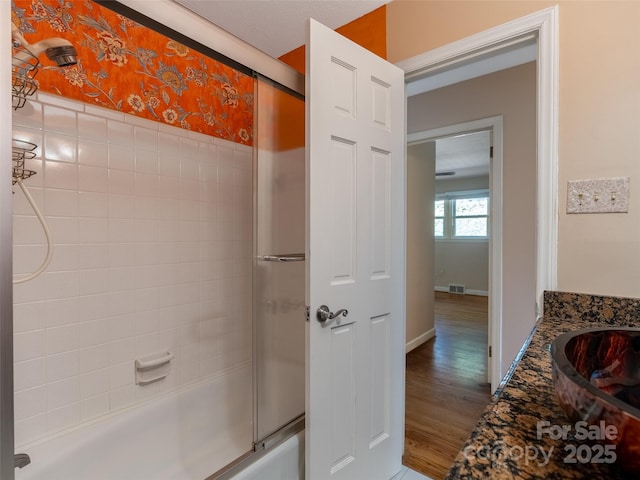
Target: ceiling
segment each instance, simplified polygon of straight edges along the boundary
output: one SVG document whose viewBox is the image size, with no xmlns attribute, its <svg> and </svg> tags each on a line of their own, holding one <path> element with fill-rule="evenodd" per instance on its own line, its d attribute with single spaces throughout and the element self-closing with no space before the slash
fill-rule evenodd
<svg viewBox="0 0 640 480">
<path fill-rule="evenodd" d="M 489 154 L 490 144 L 490 135 L 489 131 L 481 131 L 438 139 L 435 141 L 436 145 L 436 173 L 454 171 L 456 176 L 449 176 L 435 177 L 438 179 L 444 179 L 481 176 L 488 175 L 490 162 Z"/>
<path fill-rule="evenodd" d="M 173 0 L 253 46 L 276 58 L 304 44 L 307 18 L 313 18 L 333 29 L 344 25 L 389 2 L 389 0 L 179 0 Z M 495 55 L 413 79 L 407 83 L 408 101 L 414 95 L 530 61 L 536 58 L 536 43 L 534 39 Z M 436 140 L 436 172 L 455 171 L 455 178 L 484 175 L 489 173 L 489 152 L 490 137 L 488 132 L 477 132 Z M 453 177 L 437 177 L 443 179 Z"/>
<path fill-rule="evenodd" d="M 389 0 L 207 0 L 173 0 L 273 57 L 278 58 L 283 54 L 297 48 L 305 43 L 307 18 L 312 18 L 333 29 L 340 27 L 391 1 Z"/>
</svg>

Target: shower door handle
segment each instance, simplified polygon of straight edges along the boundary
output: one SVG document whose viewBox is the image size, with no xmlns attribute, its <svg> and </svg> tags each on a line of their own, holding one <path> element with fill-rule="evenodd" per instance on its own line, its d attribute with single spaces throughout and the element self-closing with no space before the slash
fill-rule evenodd
<svg viewBox="0 0 640 480">
<path fill-rule="evenodd" d="M 329 307 L 325 305 L 321 305 L 316 312 L 316 318 L 321 324 L 326 325 L 327 320 L 332 320 L 340 316 L 346 317 L 348 314 L 348 309 L 340 309 L 334 313 L 330 311 Z"/>
<path fill-rule="evenodd" d="M 258 260 L 272 262 L 299 262 L 305 260 L 305 253 L 297 253 L 296 254 L 274 255 L 257 256 Z"/>
</svg>

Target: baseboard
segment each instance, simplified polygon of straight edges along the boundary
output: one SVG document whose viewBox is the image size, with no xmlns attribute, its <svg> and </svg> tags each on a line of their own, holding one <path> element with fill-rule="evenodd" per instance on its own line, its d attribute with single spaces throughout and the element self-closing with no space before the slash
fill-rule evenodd
<svg viewBox="0 0 640 480">
<path fill-rule="evenodd" d="M 464 293 L 469 295 L 484 296 L 489 296 L 489 292 L 488 291 L 480 290 L 466 289 Z M 435 285 L 434 290 L 440 292 L 447 292 L 449 291 L 448 287 L 444 287 L 436 286 Z"/>
<path fill-rule="evenodd" d="M 435 337 L 435 328 L 431 328 L 431 329 L 422 334 L 410 341 L 406 343 L 406 353 L 408 353 L 422 344 Z"/>
</svg>

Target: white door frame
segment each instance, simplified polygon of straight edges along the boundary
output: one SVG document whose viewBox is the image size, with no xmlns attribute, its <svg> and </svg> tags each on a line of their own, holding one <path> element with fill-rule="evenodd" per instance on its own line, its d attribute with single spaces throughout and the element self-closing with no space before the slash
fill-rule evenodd
<svg viewBox="0 0 640 480">
<path fill-rule="evenodd" d="M 558 27 L 558 6 L 554 6 L 490 29 L 397 63 L 405 72 L 405 78 L 410 79 L 441 71 L 491 52 L 497 52 L 531 40 L 533 35 L 537 40 L 537 80 L 536 84 L 537 102 L 537 152 L 536 237 L 536 316 L 542 316 L 544 290 L 555 290 L 557 286 L 558 190 L 558 92 L 559 88 L 558 67 L 559 38 Z M 501 336 L 493 338 L 494 343 L 501 343 Z"/>
<path fill-rule="evenodd" d="M 495 391 L 505 373 L 501 371 L 502 347 L 501 337 L 502 327 L 502 207 L 503 177 L 503 117 L 500 115 L 414 133 L 407 135 L 407 145 L 413 145 L 436 139 L 469 132 L 490 130 L 492 134 L 492 145 L 494 149 L 494 155 L 490 164 L 491 228 L 489 239 L 489 306 L 488 329 L 488 343 L 492 348 L 492 354 L 488 361 L 488 378 L 491 385 L 491 392 Z"/>
</svg>

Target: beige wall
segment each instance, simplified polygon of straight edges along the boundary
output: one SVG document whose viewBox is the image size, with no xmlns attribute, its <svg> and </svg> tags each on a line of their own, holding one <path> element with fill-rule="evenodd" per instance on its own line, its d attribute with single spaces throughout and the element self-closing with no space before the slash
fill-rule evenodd
<svg viewBox="0 0 640 480">
<path fill-rule="evenodd" d="M 559 1 L 560 50 L 559 133 L 559 206 L 558 289 L 577 292 L 640 297 L 640 196 L 636 191 L 640 175 L 640 114 L 639 101 L 640 79 L 640 56 L 637 51 L 640 40 L 640 1 L 603 2 Z M 394 0 L 387 6 L 387 31 L 388 57 L 391 62 L 399 61 L 550 6 L 553 2 L 416 1 Z M 628 176 L 632 180 L 629 214 L 589 215 L 566 215 L 566 181 L 572 179 L 599 178 L 612 176 Z"/>
<path fill-rule="evenodd" d="M 436 288 L 448 288 L 448 284 L 463 284 L 468 291 L 478 294 L 489 290 L 489 242 L 485 240 L 437 240 L 435 244 L 434 275 L 434 283 Z M 489 189 L 489 176 L 480 177 L 445 177 L 436 180 L 436 194 L 459 191 L 485 189 Z"/>
<path fill-rule="evenodd" d="M 435 193 L 435 142 L 429 142 L 407 148 L 407 239 L 406 340 L 409 348 L 415 347 L 433 334 L 434 316 L 433 251 L 434 247 L 433 228 L 433 200 Z"/>
<path fill-rule="evenodd" d="M 408 132 L 417 132 L 503 114 L 503 230 L 502 234 L 503 256 L 503 324 L 502 367 L 505 372 L 535 322 L 535 188 L 536 168 L 535 63 L 530 63 L 409 98 L 408 105 Z"/>
<path fill-rule="evenodd" d="M 437 240 L 435 247 L 434 274 L 434 288 L 438 290 L 448 290 L 449 284 L 464 285 L 467 294 L 480 295 L 486 295 L 489 289 L 488 281 L 489 277 L 488 267 L 489 261 L 489 242 L 485 240 L 462 241 L 458 240 Z"/>
</svg>

